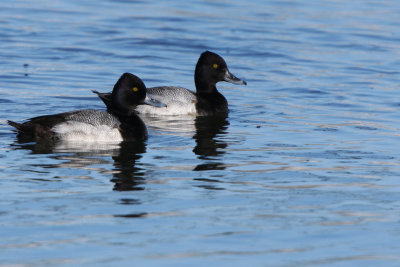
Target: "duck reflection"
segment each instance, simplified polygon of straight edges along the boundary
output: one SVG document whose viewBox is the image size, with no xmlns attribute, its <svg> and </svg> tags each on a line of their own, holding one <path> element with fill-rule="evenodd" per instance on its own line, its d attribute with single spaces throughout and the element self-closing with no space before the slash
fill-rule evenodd
<svg viewBox="0 0 400 267">
<path fill-rule="evenodd" d="M 145 183 L 145 173 L 143 169 L 136 166 L 136 161 L 140 159 L 142 155 L 146 151 L 146 147 L 144 142 L 124 142 L 120 144 L 120 149 L 118 155 L 112 157 L 114 161 L 115 172 L 114 176 L 111 180 L 114 184 L 114 190 L 121 191 L 144 190 L 143 184 Z"/>
<path fill-rule="evenodd" d="M 195 121 L 196 133 L 193 138 L 195 139 L 196 145 L 193 151 L 199 158 L 207 162 L 197 165 L 193 171 L 214 170 L 221 170 L 225 169 L 223 162 L 219 161 L 222 157 L 225 152 L 225 148 L 227 147 L 227 143 L 220 138 L 215 138 L 221 135 L 226 133 L 229 123 L 226 116 L 204 116 L 200 117 L 197 117 Z"/>
<path fill-rule="evenodd" d="M 22 149 L 32 151 L 32 154 L 50 154 L 50 158 L 57 160 L 56 164 L 42 164 L 46 168 L 73 168 L 85 170 L 96 171 L 99 173 L 112 173 L 113 176 L 111 180 L 114 184 L 113 190 L 118 191 L 143 190 L 145 181 L 145 170 L 136 166 L 136 162 L 142 157 L 142 154 L 146 152 L 146 142 L 140 142 L 104 143 L 68 142 L 44 142 L 27 143 L 23 140 L 18 140 L 11 146 L 15 150 Z M 110 170 L 103 167 L 92 167 L 95 165 L 105 165 L 111 163 L 106 157 L 112 157 L 114 169 Z"/>
</svg>

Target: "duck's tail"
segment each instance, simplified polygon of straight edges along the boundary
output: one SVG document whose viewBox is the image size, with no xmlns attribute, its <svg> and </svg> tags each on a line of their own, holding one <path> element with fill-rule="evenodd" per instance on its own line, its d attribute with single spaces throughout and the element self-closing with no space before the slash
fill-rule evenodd
<svg viewBox="0 0 400 267">
<path fill-rule="evenodd" d="M 21 123 L 17 123 L 13 121 L 7 120 L 7 123 L 11 126 L 15 128 L 19 131 L 22 131 L 22 126 L 21 128 L 22 124 Z"/>
</svg>

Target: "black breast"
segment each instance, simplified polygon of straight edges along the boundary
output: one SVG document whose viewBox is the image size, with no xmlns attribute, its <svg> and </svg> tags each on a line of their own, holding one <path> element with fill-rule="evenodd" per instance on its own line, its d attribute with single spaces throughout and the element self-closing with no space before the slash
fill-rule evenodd
<svg viewBox="0 0 400 267">
<path fill-rule="evenodd" d="M 223 115 L 228 113 L 228 105 L 227 101 L 223 95 L 216 91 L 217 92 L 209 93 L 198 93 L 197 95 L 197 99 L 196 108 L 199 115 L 215 115 L 219 114 Z"/>
</svg>

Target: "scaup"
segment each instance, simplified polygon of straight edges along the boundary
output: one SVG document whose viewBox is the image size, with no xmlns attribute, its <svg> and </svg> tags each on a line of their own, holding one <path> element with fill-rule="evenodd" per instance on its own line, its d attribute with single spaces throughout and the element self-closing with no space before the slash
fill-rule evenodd
<svg viewBox="0 0 400 267">
<path fill-rule="evenodd" d="M 196 89 L 196 93 L 183 87 L 167 86 L 155 87 L 147 89 L 147 93 L 154 99 L 166 104 L 166 107 L 155 107 L 142 105 L 138 105 L 136 109 L 139 113 L 143 113 L 161 115 L 178 115 L 182 114 L 207 115 L 226 114 L 228 111 L 228 103 L 225 97 L 216 89 L 216 82 L 224 81 L 236 84 L 248 84 L 236 77 L 230 72 L 224 59 L 215 53 L 208 51 L 204 51 L 201 55 L 196 65 L 194 77 Z M 103 101 L 109 110 L 113 110 L 114 108 L 112 99 L 113 93 L 101 93 L 94 91 Z"/>
<path fill-rule="evenodd" d="M 147 136 L 147 130 L 145 124 L 136 114 L 134 107 L 139 104 L 144 104 L 156 106 L 166 106 L 146 95 L 146 88 L 141 79 L 134 75 L 129 73 L 124 73 L 119 79 L 115 85 L 111 97 L 112 110 L 105 111 L 90 109 L 73 111 L 51 115 L 40 116 L 32 118 L 22 123 L 8 121 L 8 124 L 16 128 L 19 137 L 25 140 L 34 141 L 38 141 L 44 139 L 68 141 L 84 141 L 115 142 L 139 140 L 144 140 Z"/>
</svg>

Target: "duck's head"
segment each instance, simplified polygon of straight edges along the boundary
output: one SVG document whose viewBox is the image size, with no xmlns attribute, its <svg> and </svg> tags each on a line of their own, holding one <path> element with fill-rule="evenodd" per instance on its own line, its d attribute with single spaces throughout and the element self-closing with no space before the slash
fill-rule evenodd
<svg viewBox="0 0 400 267">
<path fill-rule="evenodd" d="M 229 82 L 235 84 L 242 84 L 246 85 L 247 83 L 233 75 L 229 70 L 225 61 L 222 57 L 215 53 L 208 51 L 204 51 L 201 55 L 197 63 L 195 71 L 195 79 L 196 87 L 202 85 L 198 87 L 205 87 L 204 85 L 207 84 L 215 86 L 216 82 L 224 81 Z"/>
<path fill-rule="evenodd" d="M 134 109 L 137 105 L 144 104 L 150 105 L 158 107 L 165 107 L 166 105 L 150 97 L 146 93 L 146 87 L 142 80 L 138 77 L 130 73 L 124 73 L 122 75 L 114 86 L 111 97 L 112 104 L 113 110 L 112 111 L 124 114 L 128 114 L 132 113 Z"/>
</svg>

